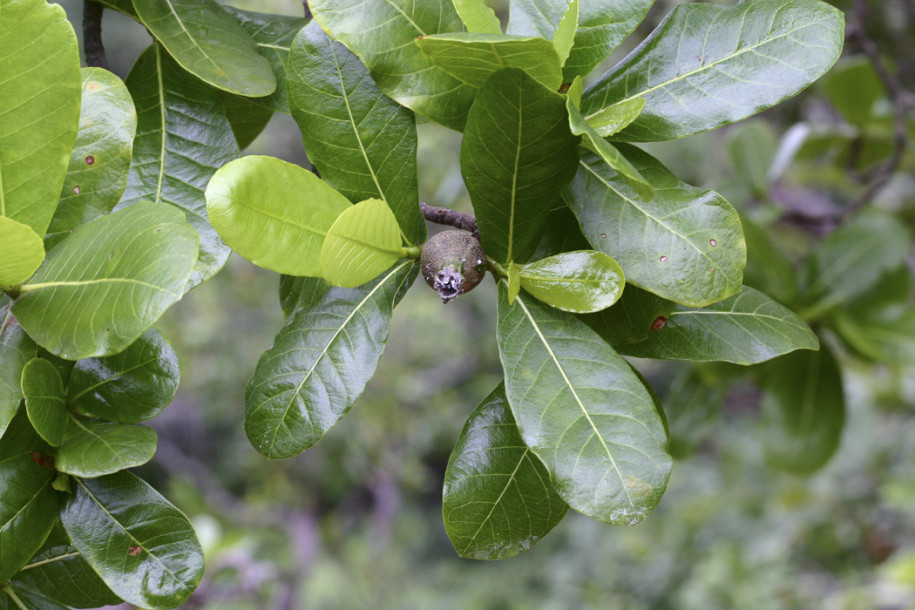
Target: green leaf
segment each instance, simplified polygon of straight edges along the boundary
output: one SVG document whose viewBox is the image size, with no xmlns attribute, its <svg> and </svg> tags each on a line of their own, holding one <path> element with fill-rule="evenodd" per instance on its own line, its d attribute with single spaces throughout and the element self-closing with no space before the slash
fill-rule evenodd
<svg viewBox="0 0 915 610">
<path fill-rule="evenodd" d="M 414 111 L 453 129 L 461 130 L 474 96 L 474 89 L 436 67 L 413 42 L 416 38 L 433 34 L 463 31 L 463 25 L 450 0 L 396 0 L 367 4 L 361 0 L 312 0 L 308 3 L 315 19 L 330 36 L 346 45 L 369 69 L 374 80 L 385 94 Z"/>
<path fill-rule="evenodd" d="M 742 226 L 747 246 L 748 256 L 747 265 L 744 271 L 744 284 L 755 288 L 783 303 L 793 303 L 797 296 L 798 286 L 798 279 L 792 262 L 773 241 L 773 236 L 777 230 L 771 226 L 763 227 L 748 219 L 742 217 Z"/>
<path fill-rule="evenodd" d="M 546 229 L 532 258 L 536 260 L 564 252 L 589 249 L 590 245 L 581 232 L 577 219 L 568 207 L 563 204 L 551 211 L 546 222 Z"/>
<path fill-rule="evenodd" d="M 494 11 L 486 4 L 485 0 L 453 0 L 454 7 L 469 32 L 476 32 L 496 34 L 502 34 L 501 24 Z"/>
<path fill-rule="evenodd" d="M 653 188 L 656 193 L 650 202 L 643 202 L 620 175 L 613 171 L 597 155 L 585 155 L 580 163 L 578 173 L 564 193 L 564 198 L 577 217 L 584 233 L 594 249 L 607 253 L 619 262 L 629 282 L 670 300 L 697 308 L 721 300 L 741 290 L 742 271 L 746 261 L 746 247 L 738 214 L 731 205 L 715 192 L 690 186 L 680 181 L 654 158 L 632 146 L 620 145 L 620 149 Z"/>
<path fill-rule="evenodd" d="M 384 201 L 377 199 L 369 199 L 346 209 L 336 220 L 328 231 L 321 249 L 320 262 L 324 279 L 334 285 L 346 288 L 355 288 L 373 279 L 388 269 L 404 256 L 400 231 L 394 214 Z"/>
<path fill-rule="evenodd" d="M 873 117 L 875 104 L 886 96 L 886 88 L 870 60 L 862 55 L 842 61 L 826 74 L 819 84 L 828 96 L 829 100 L 847 122 L 864 127 Z"/>
<path fill-rule="evenodd" d="M 570 82 L 577 76 L 585 76 L 609 57 L 614 49 L 630 34 L 644 17 L 654 0 L 586 0 L 581 3 L 577 28 L 572 49 L 564 68 L 564 82 Z M 552 41 L 570 3 L 569 0 L 512 0 L 510 18 L 507 33 L 521 35 L 538 36 Z"/>
<path fill-rule="evenodd" d="M 837 331 L 848 344 L 861 354 L 872 360 L 897 367 L 915 365 L 915 309 L 910 305 L 885 310 L 878 315 L 873 315 L 863 319 L 842 311 L 834 313 L 831 319 Z"/>
<path fill-rule="evenodd" d="M 149 329 L 122 352 L 108 357 L 83 359 L 78 362 L 71 373 L 67 391 L 68 403 L 81 414 L 123 423 L 134 423 L 155 417 L 170 403 L 178 388 L 180 377 L 180 371 L 177 356 L 165 337 L 156 329 Z"/>
<path fill-rule="evenodd" d="M 65 436 L 57 455 L 55 464 L 58 471 L 79 477 L 96 477 L 114 473 L 121 470 L 142 465 L 149 461 L 155 453 L 157 445 L 157 436 L 155 431 L 148 426 L 89 420 L 70 416 Z"/>
<path fill-rule="evenodd" d="M 551 209 L 557 204 L 562 189 L 576 171 L 578 138 L 570 134 L 563 97 L 545 88 L 521 70 L 509 68 L 495 73 L 479 91 L 469 114 L 461 148 L 461 168 L 479 224 L 482 244 L 488 255 L 499 262 L 526 262 L 536 247 Z"/>
<path fill-rule="evenodd" d="M 0 459 L 5 459 L 14 455 L 23 454 L 31 455 L 36 464 L 53 467 L 53 459 L 49 456 L 56 451 L 42 439 L 33 428 L 24 409 L 19 409 L 8 426 L 6 434 L 0 440 Z"/>
<path fill-rule="evenodd" d="M 417 39 L 416 44 L 435 66 L 461 81 L 475 88 L 481 87 L 492 74 L 506 67 L 522 69 L 532 78 L 550 90 L 558 90 L 562 83 L 561 62 L 556 49 L 550 41 L 535 37 L 520 37 L 502 34 L 468 33 L 431 34 Z"/>
<path fill-rule="evenodd" d="M 705 382 L 693 366 L 683 367 L 676 375 L 664 395 L 664 403 L 670 427 L 670 452 L 674 459 L 684 459 L 690 456 L 711 434 L 725 395 L 725 387 L 720 384 L 711 385 Z"/>
<path fill-rule="evenodd" d="M 568 58 L 574 43 L 574 39 L 578 26 L 578 22 L 580 10 L 579 0 L 571 0 L 565 13 L 559 24 L 553 37 L 552 41 L 560 60 L 560 64 L 564 65 Z"/>
<path fill-rule="evenodd" d="M 1 439 L 18 410 L 22 396 L 21 383 L 21 375 L 23 367 L 36 356 L 36 347 L 34 343 L 24 331 L 12 314 L 8 306 L 0 307 L 0 437 Z"/>
<path fill-rule="evenodd" d="M 606 523 L 631 525 L 642 521 L 657 504 L 667 484 L 672 461 L 666 451 L 667 436 L 651 395 L 626 362 L 595 333 L 572 315 L 557 311 L 520 294 L 509 307 L 504 286 L 500 284 L 498 340 L 505 376 L 506 393 L 525 444 L 543 461 L 550 473 L 553 487 L 572 508 Z"/>
<path fill-rule="evenodd" d="M 182 70 L 158 45 L 154 44 L 140 55 L 126 80 L 138 113 L 138 135 L 134 143 L 134 154 L 128 177 L 128 186 L 119 208 L 144 200 L 169 204 L 184 211 L 188 220 L 200 236 L 200 259 L 195 266 L 188 289 L 195 287 L 216 273 L 225 264 L 230 252 L 207 218 L 204 191 L 208 181 L 217 169 L 237 157 L 238 149 L 231 126 L 226 118 L 216 92 Z"/>
<path fill-rule="evenodd" d="M 110 8 L 116 10 L 136 20 L 138 20 L 133 4 L 131 0 L 96 0 L 107 8 Z"/>
<path fill-rule="evenodd" d="M 28 279 L 39 268 L 45 257 L 45 252 L 42 238 L 29 226 L 5 216 L 0 216 L 0 290 L 7 290 Z"/>
<path fill-rule="evenodd" d="M 340 214 L 351 207 L 347 199 L 307 170 L 275 158 L 263 156 L 247 156 L 229 163 L 218 170 L 209 182 L 206 192 L 207 210 L 214 227 L 232 249 L 256 265 L 282 273 L 294 275 L 321 276 L 319 256 L 326 233 Z"/>
<path fill-rule="evenodd" d="M 443 515 L 446 532 L 461 557 L 492 560 L 511 557 L 530 548 L 558 524 L 565 515 L 568 507 L 551 487 L 548 471 L 522 440 L 505 395 L 504 385 L 500 384 L 470 415 L 451 454 L 445 474 L 443 497 Z"/>
<path fill-rule="evenodd" d="M 66 608 L 33 591 L 22 591 L 10 586 L 0 589 L 0 610 L 66 610 Z"/>
<path fill-rule="evenodd" d="M 800 351 L 774 361 L 767 367 L 763 384 L 761 431 L 767 462 L 770 466 L 798 474 L 811 474 L 826 463 L 839 446 L 845 419 L 845 405 L 841 374 L 834 357 L 825 344 L 818 352 Z"/>
<path fill-rule="evenodd" d="M 729 124 L 755 114 L 796 94 L 828 70 L 840 55 L 844 38 L 843 14 L 820 0 L 753 0 L 735 5 L 687 4 L 676 7 L 649 37 L 622 61 L 589 87 L 583 98 L 582 111 L 587 118 L 612 104 L 641 97 L 645 99 L 645 109 L 637 120 L 616 137 L 632 141 L 653 141 L 674 139 Z"/>
<path fill-rule="evenodd" d="M 732 163 L 740 176 L 752 189 L 753 194 L 759 197 L 765 197 L 768 191 L 769 183 L 769 171 L 778 148 L 778 143 L 775 131 L 769 124 L 760 120 L 755 120 L 740 126 L 732 135 L 728 141 L 727 148 Z"/>
<path fill-rule="evenodd" d="M 521 286 L 521 266 L 514 263 L 509 263 L 507 271 L 507 298 L 509 305 L 513 304 L 514 300 L 520 292 Z"/>
<path fill-rule="evenodd" d="M 720 302 L 698 309 L 677 307 L 668 315 L 666 320 L 655 325 L 645 340 L 616 347 L 623 354 L 646 358 L 703 361 L 725 361 L 743 365 L 757 364 L 795 350 L 817 350 L 820 342 L 804 321 L 790 310 L 753 288 L 744 287 L 742 292 Z"/>
<path fill-rule="evenodd" d="M 193 529 L 187 517 L 144 482 L 127 471 L 92 479 L 76 479 L 76 490 L 61 511 L 61 520 L 74 546 L 113 592 L 129 603 L 146 608 L 174 608 L 184 602 L 195 589 L 203 573 L 203 554 Z"/>
<path fill-rule="evenodd" d="M 599 311 L 613 305 L 621 295 L 625 284 L 622 269 L 611 257 L 603 253 L 590 250 L 585 251 L 565 252 L 524 265 L 520 271 L 520 286 L 536 298 L 555 308 L 575 313 L 589 313 Z"/>
<path fill-rule="evenodd" d="M 335 288 L 318 279 L 305 279 L 294 317 L 278 334 L 272 347 L 261 356 L 253 376 L 247 385 L 245 429 L 251 444 L 262 454 L 271 458 L 291 457 L 314 445 L 351 407 L 373 375 L 387 338 L 393 307 L 415 278 L 419 266 L 404 261 L 373 282 L 356 289 Z"/>
<path fill-rule="evenodd" d="M 61 525 L 57 524 L 39 552 L 16 574 L 11 583 L 17 591 L 36 593 L 69 608 L 94 608 L 122 603 L 122 600 L 112 593 L 100 578 L 89 566 L 69 540 Z"/>
<path fill-rule="evenodd" d="M 866 293 L 877 284 L 883 273 L 898 268 L 906 259 L 911 243 L 910 231 L 891 216 L 874 210 L 868 210 L 859 214 L 827 237 L 808 259 L 801 276 L 801 295 L 799 299 L 800 315 L 806 319 L 811 319 L 821 316 L 843 302 Z"/>
<path fill-rule="evenodd" d="M 28 283 L 21 286 L 21 294 L 11 308 L 22 326 L 36 342 L 58 356 L 69 360 L 114 354 L 124 350 L 151 326 L 169 306 L 181 298 L 197 255 L 197 236 L 180 211 L 172 207 L 142 202 L 77 228 L 74 233 L 51 251 L 44 264 Z"/>
<path fill-rule="evenodd" d="M 611 307 L 596 313 L 578 316 L 611 345 L 618 348 L 622 345 L 645 340 L 656 327 L 665 324 L 676 307 L 675 303 L 661 298 L 649 292 L 632 285 L 627 285 L 617 303 Z"/>
<path fill-rule="evenodd" d="M 118 202 L 126 187 L 137 124 L 137 114 L 127 88 L 117 76 L 100 68 L 82 68 L 82 99 L 78 135 L 72 151 L 59 203 L 49 227 L 46 239 L 49 246 L 57 243 L 77 227 L 110 212 Z"/>
<path fill-rule="evenodd" d="M 68 417 L 68 412 L 66 407 L 64 386 L 60 376 L 53 364 L 44 359 L 36 358 L 26 364 L 22 371 L 22 391 L 29 419 L 34 428 L 43 439 L 51 445 L 57 447 L 61 445 Z"/>
<path fill-rule="evenodd" d="M 3 111 L 0 115 L 0 201 L 0 215 L 30 226 L 38 235 L 44 235 L 55 210 L 79 124 L 80 90 L 79 52 L 76 37 L 62 7 L 42 0 L 5 0 L 0 25 L 0 45 L 5 51 L 0 60 L 0 80 L 3 90 Z"/>
<path fill-rule="evenodd" d="M 583 136 L 582 143 L 585 147 L 596 154 L 645 201 L 650 201 L 654 195 L 654 191 L 652 187 L 632 164 L 620 152 L 617 148 L 601 137 L 597 131 L 589 125 L 571 99 L 567 98 L 566 103 L 570 127 L 572 134 Z"/>
<path fill-rule="evenodd" d="M 42 546 L 56 520 L 59 502 L 57 493 L 51 489 L 51 483 L 55 475 L 51 470 L 38 466 L 27 452 L 12 455 L 0 453 L 0 487 L 3 491 L 0 507 L 0 582 L 5 582 L 19 570 Z M 3 19 L 8 18 L 4 11 Z"/>
<path fill-rule="evenodd" d="M 375 197 L 386 201 L 393 211 L 408 241 L 422 244 L 426 235 L 426 225 L 418 204 L 417 179 L 417 137 L 413 113 L 384 95 L 371 78 L 368 71 L 344 45 L 327 37 L 315 21 L 299 33 L 292 46 L 288 65 L 290 107 L 300 128 L 309 159 L 318 169 L 323 180 L 354 203 Z"/>
<path fill-rule="evenodd" d="M 236 94 L 255 97 L 270 95 L 276 90 L 277 82 L 270 62 L 259 53 L 254 41 L 241 25 L 214 0 L 132 0 L 139 19 L 184 69 L 214 87 Z"/>
<path fill-rule="evenodd" d="M 645 99 L 641 97 L 613 104 L 589 116 L 587 121 L 597 132 L 602 137 L 608 137 L 613 136 L 636 120 L 644 109 Z"/>
<path fill-rule="evenodd" d="M 224 5 L 223 8 L 236 18 L 242 27 L 254 41 L 258 52 L 268 60 L 275 75 L 276 89 L 273 93 L 265 97 L 256 97 L 250 100 L 277 112 L 290 113 L 287 97 L 287 61 L 291 44 L 300 30 L 307 25 L 308 19 L 276 14 L 270 14 L 247 11 Z"/>
<path fill-rule="evenodd" d="M 226 116 L 231 128 L 239 149 L 243 150 L 253 142 L 262 132 L 272 118 L 274 111 L 247 98 L 222 91 L 219 91 L 219 98 Z"/>
</svg>

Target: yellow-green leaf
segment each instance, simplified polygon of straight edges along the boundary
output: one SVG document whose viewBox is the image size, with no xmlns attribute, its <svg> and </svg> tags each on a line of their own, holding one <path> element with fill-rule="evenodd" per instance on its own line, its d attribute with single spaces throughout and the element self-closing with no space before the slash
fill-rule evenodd
<svg viewBox="0 0 915 610">
<path fill-rule="evenodd" d="M 332 284 L 346 288 L 354 288 L 371 280 L 389 268 L 404 255 L 400 230 L 393 212 L 383 200 L 369 199 L 346 209 L 336 220 L 329 230 L 321 248 L 320 261 L 323 277 Z"/>
</svg>

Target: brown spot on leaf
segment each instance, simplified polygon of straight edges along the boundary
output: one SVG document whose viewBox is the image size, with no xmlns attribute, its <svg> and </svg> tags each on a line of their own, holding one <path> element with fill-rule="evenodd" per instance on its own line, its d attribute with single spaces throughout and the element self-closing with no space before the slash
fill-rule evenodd
<svg viewBox="0 0 915 610">
<path fill-rule="evenodd" d="M 666 255 L 662 255 L 659 260 L 661 261 L 659 262 L 665 263 L 669 260 L 667 256 Z"/>
<path fill-rule="evenodd" d="M 710 241 L 709 242 L 712 247 L 716 247 L 718 244 L 717 240 L 715 239 L 710 239 Z"/>
<path fill-rule="evenodd" d="M 32 451 L 30 455 L 33 462 L 46 469 L 50 471 L 55 471 L 55 465 L 54 458 L 50 456 L 34 451 Z"/>
<path fill-rule="evenodd" d="M 131 556 L 135 556 L 139 555 L 142 551 L 143 550 L 141 546 L 130 546 L 129 549 L 128 554 Z"/>
<path fill-rule="evenodd" d="M 665 316 L 659 316 L 652 322 L 651 329 L 654 330 L 659 330 L 663 328 L 666 324 L 668 320 Z"/>
<path fill-rule="evenodd" d="M 86 165 L 93 165 L 95 161 L 95 160 L 94 156 L 90 155 L 85 158 Z"/>
<path fill-rule="evenodd" d="M 74 186 L 73 189 L 72 188 L 74 194 L 79 194 L 80 192 L 80 188 L 77 184 L 77 186 Z"/>
</svg>

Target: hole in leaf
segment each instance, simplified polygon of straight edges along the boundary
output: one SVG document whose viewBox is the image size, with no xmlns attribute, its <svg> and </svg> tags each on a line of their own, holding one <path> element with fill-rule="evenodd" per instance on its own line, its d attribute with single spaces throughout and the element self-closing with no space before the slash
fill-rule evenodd
<svg viewBox="0 0 915 610">
<path fill-rule="evenodd" d="M 80 188 L 77 184 L 77 186 L 74 186 L 73 189 L 72 188 L 74 194 L 79 194 L 80 192 Z"/>
<path fill-rule="evenodd" d="M 715 239 L 710 239 L 710 241 L 709 242 L 712 247 L 716 247 L 718 244 L 717 240 Z"/>
<path fill-rule="evenodd" d="M 660 260 L 660 262 L 664 263 L 668 262 L 669 259 L 668 258 L 666 255 L 662 255 L 659 260 Z"/>
</svg>

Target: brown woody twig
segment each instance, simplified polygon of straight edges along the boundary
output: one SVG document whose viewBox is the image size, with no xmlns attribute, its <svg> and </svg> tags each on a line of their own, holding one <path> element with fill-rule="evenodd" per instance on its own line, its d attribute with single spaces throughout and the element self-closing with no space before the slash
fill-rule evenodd
<svg viewBox="0 0 915 610">
<path fill-rule="evenodd" d="M 82 21 L 84 52 L 87 66 L 102 68 L 108 70 L 109 66 L 102 41 L 101 30 L 101 21 L 104 8 L 101 4 L 92 0 L 84 0 L 83 11 L 83 23 Z"/>
<path fill-rule="evenodd" d="M 435 223 L 451 226 L 471 232 L 475 237 L 479 238 L 479 231 L 476 219 L 471 215 L 451 209 L 431 206 L 424 202 L 420 202 L 420 208 L 426 220 Z"/>
</svg>

